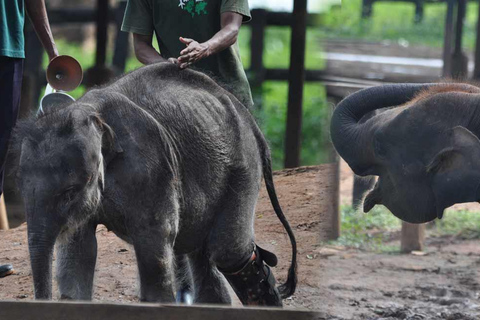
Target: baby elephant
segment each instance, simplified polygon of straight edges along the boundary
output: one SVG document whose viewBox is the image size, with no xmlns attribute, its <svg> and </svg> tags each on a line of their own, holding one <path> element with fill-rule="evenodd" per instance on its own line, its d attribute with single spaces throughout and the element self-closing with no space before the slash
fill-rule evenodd
<svg viewBox="0 0 480 320">
<path fill-rule="evenodd" d="M 91 300 L 97 249 L 95 233 L 97 224 L 102 224 L 134 247 L 139 271 L 141 301 L 174 302 L 175 285 L 175 256 L 186 257 L 193 277 L 194 303 L 230 303 L 230 298 L 222 280 L 223 273 L 243 304 L 282 306 L 282 299 L 294 294 L 296 283 L 296 247 L 294 235 L 279 205 L 272 180 L 270 153 L 264 138 L 248 110 L 233 96 L 205 75 L 191 70 L 179 71 L 175 65 L 163 63 L 141 68 L 102 88 L 90 91 L 77 101 L 63 108 L 46 110 L 44 114 L 17 125 L 13 148 L 19 156 L 18 182 L 25 204 L 30 255 L 36 299 L 52 299 L 52 257 L 55 243 L 57 247 L 57 280 L 61 298 Z M 275 255 L 257 246 L 254 237 L 254 212 L 263 175 L 274 209 L 292 242 L 292 259 L 286 283 L 276 289 L 274 276 L 267 264 L 273 267 L 277 263 Z"/>
</svg>

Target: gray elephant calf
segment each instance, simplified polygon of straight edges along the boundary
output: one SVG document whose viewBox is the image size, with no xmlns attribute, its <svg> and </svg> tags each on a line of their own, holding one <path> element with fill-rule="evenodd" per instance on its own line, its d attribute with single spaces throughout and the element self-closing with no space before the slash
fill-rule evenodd
<svg viewBox="0 0 480 320">
<path fill-rule="evenodd" d="M 52 299 L 52 253 L 57 242 L 57 280 L 61 297 L 69 299 L 91 299 L 97 249 L 95 233 L 97 224 L 103 224 L 121 238 L 134 246 L 138 264 L 142 301 L 174 302 L 175 284 L 175 255 L 186 255 L 194 278 L 194 301 L 202 303 L 229 303 L 230 299 L 219 272 L 224 274 L 243 304 L 281 305 L 281 299 L 293 294 L 296 283 L 296 247 L 293 233 L 280 208 L 273 185 L 269 149 L 251 114 L 237 99 L 205 75 L 191 70 L 179 71 L 176 66 L 167 63 L 147 66 L 124 76 L 111 85 L 89 92 L 76 102 L 62 109 L 46 110 L 45 114 L 20 123 L 16 129 L 14 149 L 19 155 L 18 183 L 26 206 L 30 254 L 36 299 Z M 275 266 L 277 257 L 254 244 L 254 212 L 262 177 L 262 173 L 275 211 L 288 233 L 293 247 L 292 260 L 286 283 L 277 290 L 272 272 L 264 262 Z"/>
<path fill-rule="evenodd" d="M 364 203 L 364 211 L 367 212 L 377 204 L 383 204 L 398 218 L 411 223 L 424 223 L 442 217 L 445 209 L 453 204 L 480 200 L 480 98 L 480 88 L 471 85 L 458 83 L 448 84 L 403 84 L 379 86 L 362 90 L 349 96 L 338 105 L 331 119 L 331 136 L 335 147 L 356 174 L 363 176 L 374 175 L 379 177 L 375 186 L 366 197 Z"/>
</svg>

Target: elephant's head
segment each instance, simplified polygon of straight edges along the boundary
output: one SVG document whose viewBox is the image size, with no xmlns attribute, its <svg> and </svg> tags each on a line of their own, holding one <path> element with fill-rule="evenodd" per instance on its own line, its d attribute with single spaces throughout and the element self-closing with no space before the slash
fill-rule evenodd
<svg viewBox="0 0 480 320">
<path fill-rule="evenodd" d="M 395 215 L 402 220 L 413 223 L 421 223 L 442 217 L 444 209 L 456 203 L 475 201 L 480 200 L 480 140 L 466 127 L 474 117 L 478 96 L 470 93 L 479 93 L 480 89 L 467 85 L 448 85 L 451 92 L 443 92 L 437 88 L 447 85 L 425 84 L 427 85 L 389 85 L 362 90 L 348 97 L 339 104 L 333 115 L 331 129 L 332 140 L 338 152 L 358 175 L 377 175 L 378 180 L 373 190 L 369 192 L 364 201 L 364 211 L 367 212 L 377 204 L 383 204 Z M 371 111 L 392 106 L 400 107 L 385 109 L 364 122 L 359 120 Z M 432 91 L 441 91 L 412 101 L 419 92 L 428 88 Z"/>
<path fill-rule="evenodd" d="M 54 244 L 59 236 L 68 235 L 95 215 L 100 202 L 104 178 L 104 157 L 102 147 L 112 136 L 110 129 L 93 111 L 89 112 L 82 111 L 73 104 L 67 108 L 21 122 L 16 128 L 14 149 L 19 156 L 19 164 L 17 172 L 17 182 L 24 200 L 28 230 L 28 238 L 32 270 L 35 284 L 35 299 L 51 299 L 52 274 L 51 267 Z"/>
</svg>

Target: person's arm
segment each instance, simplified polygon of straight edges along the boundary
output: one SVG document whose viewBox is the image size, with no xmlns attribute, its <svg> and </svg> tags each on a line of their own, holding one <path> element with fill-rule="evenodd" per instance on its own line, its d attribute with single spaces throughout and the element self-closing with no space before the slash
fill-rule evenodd
<svg viewBox="0 0 480 320">
<path fill-rule="evenodd" d="M 234 12 L 225 12 L 221 14 L 221 30 L 214 35 L 211 39 L 203 43 L 199 43 L 192 39 L 180 37 L 180 41 L 187 45 L 185 49 L 181 51 L 178 60 L 179 66 L 183 69 L 200 60 L 212 55 L 214 55 L 224 50 L 234 44 L 237 40 L 239 30 L 243 20 L 243 16 L 241 14 Z"/>
<path fill-rule="evenodd" d="M 27 13 L 40 40 L 49 57 L 50 61 L 58 55 L 58 51 L 55 44 L 52 34 L 47 14 L 44 0 L 25 0 L 25 6 Z"/>
<path fill-rule="evenodd" d="M 161 56 L 159 52 L 153 47 L 152 43 L 152 39 L 153 35 L 144 35 L 133 33 L 135 55 L 138 60 L 145 65 L 160 62 L 165 62 L 167 61 L 176 64 L 179 62 L 174 58 L 170 58 L 167 60 Z"/>
<path fill-rule="evenodd" d="M 135 55 L 140 62 L 144 64 L 149 64 L 158 62 L 165 61 L 165 60 L 155 49 L 152 44 L 152 35 L 144 35 L 133 33 L 134 45 L 134 49 Z"/>
</svg>

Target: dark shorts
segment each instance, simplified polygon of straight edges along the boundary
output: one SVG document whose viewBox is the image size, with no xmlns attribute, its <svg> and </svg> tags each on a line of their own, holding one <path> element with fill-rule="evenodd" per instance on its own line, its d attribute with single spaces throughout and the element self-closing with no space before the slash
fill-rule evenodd
<svg viewBox="0 0 480 320">
<path fill-rule="evenodd" d="M 15 125 L 18 116 L 21 92 L 23 67 L 23 59 L 0 56 L 0 196 L 3 192 L 3 186 L 5 163 L 8 148 L 8 144 L 12 130 Z"/>
</svg>

